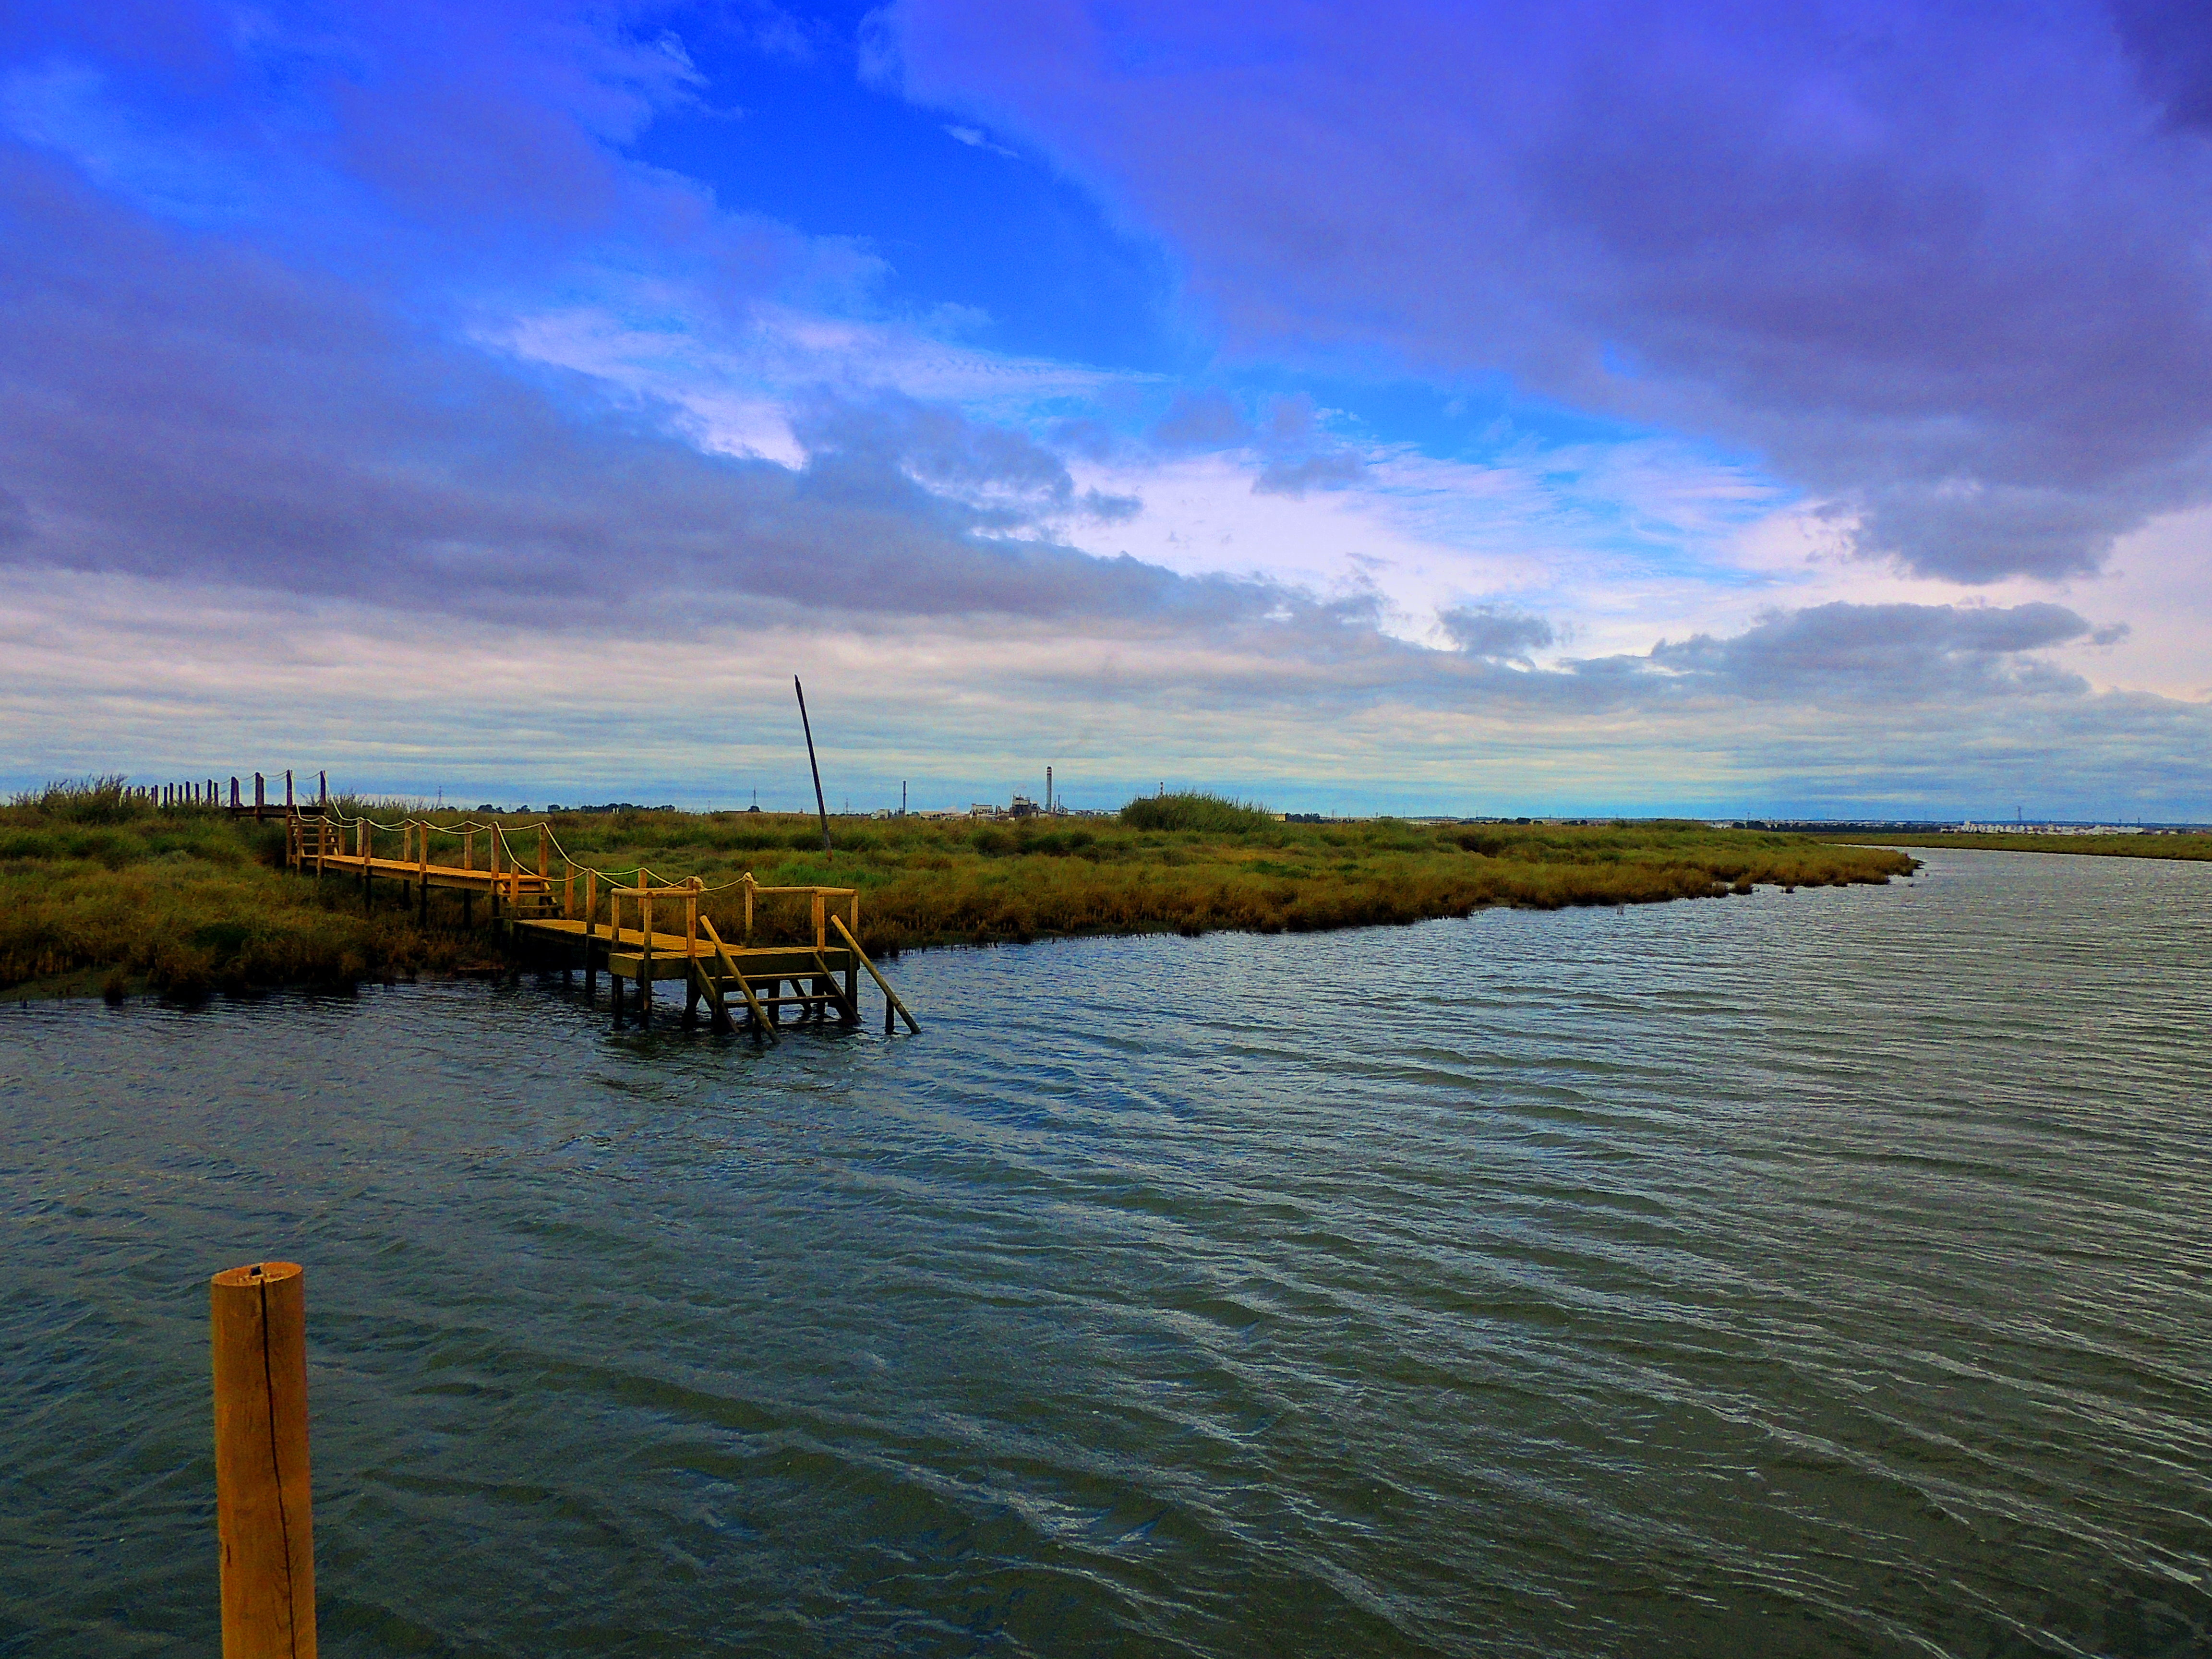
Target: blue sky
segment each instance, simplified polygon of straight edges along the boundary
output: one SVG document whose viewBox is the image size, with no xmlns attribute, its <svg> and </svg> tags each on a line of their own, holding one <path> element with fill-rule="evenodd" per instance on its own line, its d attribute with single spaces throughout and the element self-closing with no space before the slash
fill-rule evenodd
<svg viewBox="0 0 2212 1659">
<path fill-rule="evenodd" d="M 808 675 L 839 800 L 964 805 L 1058 775 L 1089 805 L 1171 779 L 1330 811 L 1857 812 L 2211 817 L 2212 522 L 2212 25 L 2148 0 L 2035 9 L 1557 5 L 1249 8 L 903 0 L 886 7 L 29 5 L 0 29 L 0 543 L 15 602 L 0 620 L 6 782 L 107 769 L 165 777 L 321 766 L 362 788 L 477 798 L 802 801 L 788 676 Z"/>
</svg>

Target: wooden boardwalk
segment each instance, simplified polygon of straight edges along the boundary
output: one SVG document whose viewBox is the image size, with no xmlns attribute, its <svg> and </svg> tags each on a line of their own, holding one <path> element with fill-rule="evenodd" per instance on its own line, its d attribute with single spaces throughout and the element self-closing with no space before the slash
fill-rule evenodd
<svg viewBox="0 0 2212 1659">
<path fill-rule="evenodd" d="M 694 1024 L 703 1005 L 715 1030 L 732 1030 L 741 1012 L 754 1036 L 775 1041 L 790 1016 L 860 1024 L 859 977 L 863 969 L 883 994 L 885 1033 L 899 1017 L 918 1035 L 920 1024 L 859 944 L 859 893 L 854 888 L 760 885 L 750 873 L 711 890 L 695 877 L 681 882 L 657 881 L 641 866 L 629 885 L 568 858 L 545 824 L 536 825 L 535 870 L 526 867 L 504 827 L 493 823 L 443 826 L 416 819 L 392 826 L 301 812 L 287 816 L 287 863 L 300 872 L 359 882 L 367 906 L 379 881 L 410 891 L 425 923 L 432 890 L 459 891 L 469 926 L 477 895 L 486 899 L 489 920 L 516 945 L 584 974 L 586 999 L 595 996 L 598 975 L 607 973 L 614 1023 L 623 1024 L 629 1000 L 641 1028 L 650 1022 L 656 982 L 680 980 L 685 988 L 684 1023 Z M 810 902 L 811 942 L 750 944 L 756 900 L 763 896 L 805 896 Z M 743 905 L 740 943 L 726 943 L 701 908 L 706 897 L 733 891 Z M 433 862 L 429 845 L 434 836 L 458 842 L 459 864 Z M 399 837 L 399 857 L 379 854 L 378 835 Z M 656 925 L 655 909 L 680 932 Z"/>
</svg>

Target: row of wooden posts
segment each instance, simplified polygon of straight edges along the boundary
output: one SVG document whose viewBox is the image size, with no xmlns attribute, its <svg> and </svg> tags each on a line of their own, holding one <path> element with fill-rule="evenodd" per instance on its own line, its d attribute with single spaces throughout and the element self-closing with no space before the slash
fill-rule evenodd
<svg viewBox="0 0 2212 1659">
<path fill-rule="evenodd" d="M 284 799 L 281 808 L 268 798 L 267 778 L 261 773 L 252 774 L 252 798 L 250 803 L 244 799 L 241 778 L 233 775 L 228 780 L 228 799 L 224 801 L 218 779 L 192 780 L 125 787 L 125 799 L 167 809 L 187 807 L 210 807 L 240 814 L 250 811 L 257 817 L 281 811 L 289 817 L 300 810 L 295 804 L 293 774 L 289 769 L 284 775 Z M 318 773 L 319 803 L 327 804 L 327 775 Z"/>
</svg>

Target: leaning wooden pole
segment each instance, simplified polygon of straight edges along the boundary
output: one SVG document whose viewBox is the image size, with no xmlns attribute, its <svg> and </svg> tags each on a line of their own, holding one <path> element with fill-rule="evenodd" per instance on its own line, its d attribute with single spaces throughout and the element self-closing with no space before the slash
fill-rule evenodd
<svg viewBox="0 0 2212 1659">
<path fill-rule="evenodd" d="M 844 938 L 852 954 L 875 980 L 886 999 L 886 1030 L 890 1029 L 889 1010 L 895 1007 L 914 1034 L 919 1035 L 921 1029 L 918 1023 L 883 975 L 861 949 L 856 937 L 847 927 L 842 918 L 832 916 L 830 921 Z"/>
<path fill-rule="evenodd" d="M 223 1659 L 313 1659 L 317 1650 L 306 1387 L 304 1276 L 298 1264 L 270 1261 L 228 1269 L 214 1275 L 210 1285 L 217 1514 Z"/>
<path fill-rule="evenodd" d="M 830 830 L 827 822 L 826 809 L 815 751 L 811 735 L 811 724 L 808 720 L 799 678 L 794 674 L 794 686 L 809 753 L 810 767 L 817 795 L 823 848 L 826 853 L 832 850 Z"/>
</svg>

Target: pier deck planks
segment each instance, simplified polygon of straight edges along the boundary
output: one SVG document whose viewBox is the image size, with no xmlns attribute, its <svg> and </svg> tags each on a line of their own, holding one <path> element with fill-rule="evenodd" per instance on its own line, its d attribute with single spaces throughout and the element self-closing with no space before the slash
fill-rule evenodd
<svg viewBox="0 0 2212 1659">
<path fill-rule="evenodd" d="M 841 974 L 852 966 L 849 951 L 842 947 L 781 946 L 750 947 L 730 945 L 727 952 L 747 979 L 817 977 L 824 967 Z M 604 924 L 596 926 L 591 938 L 593 950 L 605 952 L 603 961 L 607 969 L 630 980 L 636 978 L 645 941 L 640 930 L 626 927 L 612 937 Z M 654 931 L 652 942 L 652 977 L 655 980 L 684 980 L 690 970 L 684 935 Z M 511 925 L 518 934 L 575 944 L 582 939 L 586 923 L 572 918 L 516 918 Z M 696 959 L 709 972 L 720 975 L 719 959 L 713 947 L 702 941 Z"/>
</svg>

